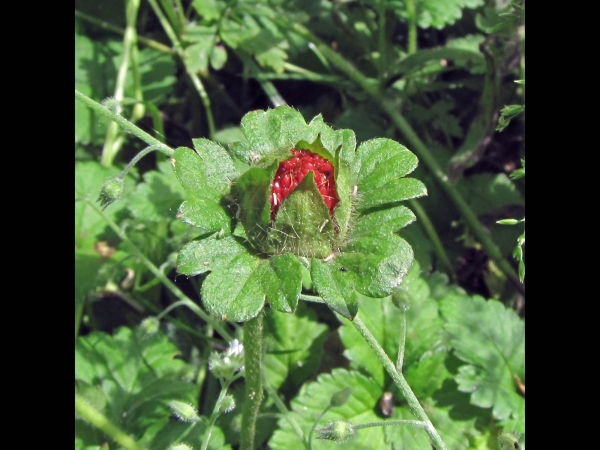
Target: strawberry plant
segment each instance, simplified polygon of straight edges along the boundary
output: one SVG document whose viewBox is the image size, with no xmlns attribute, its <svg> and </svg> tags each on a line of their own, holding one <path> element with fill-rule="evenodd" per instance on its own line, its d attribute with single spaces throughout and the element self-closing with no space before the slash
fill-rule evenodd
<svg viewBox="0 0 600 450">
<path fill-rule="evenodd" d="M 125 10 L 76 1 L 76 448 L 215 449 L 429 448 L 444 449 L 524 448 L 524 234 L 512 225 L 525 221 L 505 217 L 523 217 L 523 84 L 514 82 L 524 78 L 524 8 L 518 3 L 498 7 L 481 1 L 463 2 L 409 1 L 300 2 L 127 0 Z"/>
</svg>

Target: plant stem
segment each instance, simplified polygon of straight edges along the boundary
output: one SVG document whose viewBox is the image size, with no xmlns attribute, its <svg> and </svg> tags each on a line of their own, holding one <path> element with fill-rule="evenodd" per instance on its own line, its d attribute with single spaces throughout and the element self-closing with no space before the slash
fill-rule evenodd
<svg viewBox="0 0 600 450">
<path fill-rule="evenodd" d="M 449 275 L 452 282 L 456 282 L 457 279 L 456 274 L 444 248 L 439 236 L 434 227 L 427 214 L 418 201 L 414 199 L 410 199 L 409 202 L 411 208 L 414 212 L 429 238 L 434 248 L 435 252 L 446 269 L 447 274 Z"/>
<path fill-rule="evenodd" d="M 177 35 L 166 17 L 155 0 L 148 0 L 166 33 L 171 41 L 180 59 L 184 64 L 187 73 L 200 96 L 205 110 L 209 131 L 209 139 L 213 141 L 215 140 L 215 127 L 211 107 L 210 100 L 204 87 L 200 79 L 196 73 L 190 70 L 186 62 L 187 60 L 183 47 Z"/>
<path fill-rule="evenodd" d="M 243 326 L 245 386 L 246 391 L 242 414 L 242 423 L 240 441 L 240 450 L 254 450 L 255 446 L 256 422 L 263 395 L 261 371 L 262 366 L 263 354 L 262 346 L 263 340 L 263 320 L 264 312 L 262 311 L 254 318 L 246 322 Z"/>
<path fill-rule="evenodd" d="M 287 408 L 280 398 L 276 391 L 271 385 L 266 377 L 263 377 L 263 385 L 264 389 L 269 397 L 273 402 L 277 408 L 280 412 L 282 417 L 286 419 L 299 438 L 302 442 L 306 449 L 309 450 L 309 446 L 302 430 L 300 427 L 290 414 Z"/>
<path fill-rule="evenodd" d="M 76 392 L 75 395 L 75 411 L 86 421 L 110 437 L 118 444 L 128 450 L 144 450 L 144 448 L 137 444 L 132 438 L 111 422 L 109 421 L 107 417 L 97 410 L 85 400 L 86 399 Z"/>
<path fill-rule="evenodd" d="M 406 337 L 406 311 L 404 308 L 400 308 L 400 315 L 401 321 L 400 326 L 401 330 L 400 331 L 399 348 L 396 366 L 396 369 L 398 373 L 402 374 L 405 349 Z"/>
<path fill-rule="evenodd" d="M 412 149 L 428 168 L 438 183 L 459 209 L 469 227 L 486 250 L 490 257 L 509 278 L 520 292 L 524 293 L 524 287 L 520 282 L 515 270 L 504 257 L 494 242 L 487 233 L 470 207 L 458 191 L 455 186 L 450 183 L 448 177 L 432 154 L 400 112 L 397 105 L 391 101 L 379 90 L 377 81 L 369 79 L 358 70 L 301 24 L 297 23 L 285 22 L 306 40 L 315 44 L 325 57 L 370 95 L 373 99 L 387 114 L 395 125 L 411 145 Z"/>
<path fill-rule="evenodd" d="M 409 29 L 408 34 L 408 55 L 414 54 L 417 50 L 417 20 L 415 7 L 414 0 L 406 0 L 406 6 L 408 14 Z"/>
<path fill-rule="evenodd" d="M 75 89 L 75 97 L 92 109 L 105 117 L 116 122 L 124 129 L 144 141 L 150 145 L 156 145 L 160 151 L 170 157 L 174 155 L 174 150 L 142 130 L 120 115 L 114 112 L 83 94 Z"/>
<path fill-rule="evenodd" d="M 123 59 L 119 68 L 116 81 L 114 99 L 120 106 L 124 97 L 125 81 L 131 59 L 132 48 L 137 44 L 136 35 L 136 29 L 137 15 L 139 8 L 140 0 L 127 0 L 126 5 L 126 20 L 127 24 L 123 40 Z M 111 166 L 120 148 L 120 144 L 117 139 L 120 131 L 116 122 L 111 122 L 107 130 L 106 136 L 101 159 L 101 164 L 108 167 Z"/>
<path fill-rule="evenodd" d="M 207 323 L 213 326 L 226 341 L 231 341 L 233 338 L 225 328 L 222 323 L 209 315 L 188 298 L 149 260 L 118 226 L 115 222 L 110 219 L 98 205 L 86 198 L 86 203 L 98 213 L 107 223 L 114 232 L 128 245 L 131 250 L 141 261 L 147 268 L 151 272 L 157 277 L 174 296 L 178 298 L 181 303 L 187 306 Z"/>
<path fill-rule="evenodd" d="M 393 363 L 380 345 L 362 321 L 358 315 L 351 322 L 375 353 L 388 373 L 392 378 L 407 402 L 412 412 L 418 419 L 424 423 L 423 427 L 428 434 L 432 443 L 437 450 L 445 450 L 446 447 L 434 426 L 431 422 L 402 374 L 397 371 Z"/>
<path fill-rule="evenodd" d="M 220 408 L 224 398 L 225 398 L 229 385 L 228 381 L 222 385 L 221 391 L 213 409 L 213 411 L 209 419 L 203 440 L 201 450 L 205 450 L 208 448 L 208 444 L 216 421 L 220 414 Z"/>
<path fill-rule="evenodd" d="M 119 27 L 102 20 L 96 18 L 85 13 L 75 10 L 75 16 L 83 20 L 98 26 L 104 30 L 111 31 L 118 34 L 123 35 L 125 34 L 125 30 Z M 172 54 L 176 53 L 172 49 L 165 45 L 161 43 L 145 37 L 141 36 L 137 36 L 138 41 L 143 44 L 149 47 L 162 52 Z"/>
<path fill-rule="evenodd" d="M 363 424 L 353 425 L 353 429 L 355 430 L 374 427 L 383 426 L 389 426 L 402 425 L 411 426 L 427 430 L 427 424 L 421 421 L 409 420 L 387 420 L 385 421 L 372 422 Z"/>
</svg>

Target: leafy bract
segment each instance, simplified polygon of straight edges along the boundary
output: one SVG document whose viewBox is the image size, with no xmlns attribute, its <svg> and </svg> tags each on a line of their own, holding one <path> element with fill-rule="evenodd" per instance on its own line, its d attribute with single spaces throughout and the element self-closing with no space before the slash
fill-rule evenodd
<svg viewBox="0 0 600 450">
<path fill-rule="evenodd" d="M 201 291 L 204 304 L 209 311 L 225 320 L 243 322 L 255 317 L 262 308 L 266 299 L 276 309 L 286 312 L 293 312 L 296 308 L 302 284 L 302 277 L 298 261 L 290 254 L 283 254 L 267 259 L 261 259 L 246 253 L 241 253 L 232 259 L 223 269 L 211 273 L 204 282 Z"/>
<path fill-rule="evenodd" d="M 442 316 L 445 322 L 444 329 L 448 334 L 456 355 L 467 364 L 460 367 L 456 378 L 461 391 L 471 393 L 471 403 L 484 408 L 491 408 L 495 417 L 502 420 L 512 417 L 523 423 L 524 419 L 522 415 L 524 399 L 517 391 L 516 376 L 524 383 L 525 379 L 524 354 L 524 324 L 513 310 L 507 308 L 495 300 L 486 300 L 478 296 L 471 297 L 454 295 L 443 299 L 441 303 Z"/>
</svg>

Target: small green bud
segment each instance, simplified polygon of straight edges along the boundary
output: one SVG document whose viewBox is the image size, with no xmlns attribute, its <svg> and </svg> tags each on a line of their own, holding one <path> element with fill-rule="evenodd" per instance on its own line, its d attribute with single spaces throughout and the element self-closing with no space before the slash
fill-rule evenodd
<svg viewBox="0 0 600 450">
<path fill-rule="evenodd" d="M 519 434 L 509 432 L 505 432 L 500 434 L 498 438 L 498 442 L 501 450 L 519 450 L 522 448 L 519 442 L 520 438 Z"/>
<path fill-rule="evenodd" d="M 222 413 L 227 413 L 231 411 L 235 408 L 236 405 L 233 396 L 232 396 L 228 394 L 224 398 L 222 404 L 221 402 L 220 411 Z"/>
<path fill-rule="evenodd" d="M 405 312 L 410 308 L 411 301 L 410 296 L 405 288 L 401 287 L 397 287 L 392 294 L 392 301 L 395 306 Z"/>
<path fill-rule="evenodd" d="M 345 442 L 350 439 L 354 437 L 354 431 L 353 427 L 351 423 L 343 420 L 339 420 L 334 422 L 330 422 L 327 426 L 323 428 L 317 429 L 318 436 L 316 437 L 319 439 L 323 439 L 332 440 L 339 444 Z"/>
<path fill-rule="evenodd" d="M 177 401 L 170 401 L 169 406 L 173 412 L 181 421 L 186 422 L 198 422 L 200 419 L 195 408 L 193 406 L 183 402 Z"/>
<path fill-rule="evenodd" d="M 104 209 L 112 203 L 117 200 L 122 196 L 124 189 L 124 183 L 123 179 L 119 176 L 115 176 L 110 178 L 106 180 L 102 188 L 102 190 L 98 198 L 98 200 L 103 208 Z"/>
<path fill-rule="evenodd" d="M 148 336 L 154 334 L 159 330 L 160 322 L 156 317 L 152 316 L 153 317 L 148 317 L 141 322 L 140 327 L 144 335 Z"/>
<path fill-rule="evenodd" d="M 244 366 L 244 352 L 243 345 L 236 339 L 230 342 L 228 349 L 220 354 L 215 352 L 209 356 L 209 368 L 217 378 L 231 379 L 236 373 L 243 370 Z"/>
<path fill-rule="evenodd" d="M 501 219 L 503 220 L 498 220 L 496 223 L 504 225 L 515 225 L 519 223 L 521 221 L 514 219 Z"/>
<path fill-rule="evenodd" d="M 353 390 L 349 387 L 344 388 L 344 389 L 334 393 L 331 398 L 330 400 L 330 404 L 332 407 L 336 407 L 344 405 L 347 401 Z"/>
</svg>

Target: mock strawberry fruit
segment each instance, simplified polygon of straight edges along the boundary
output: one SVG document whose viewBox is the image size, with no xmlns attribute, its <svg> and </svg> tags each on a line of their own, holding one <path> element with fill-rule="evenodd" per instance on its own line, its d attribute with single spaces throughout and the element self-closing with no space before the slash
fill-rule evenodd
<svg viewBox="0 0 600 450">
<path fill-rule="evenodd" d="M 329 210 L 331 217 L 334 218 L 334 208 L 339 203 L 339 199 L 336 188 L 333 165 L 329 161 L 318 155 L 308 150 L 295 148 L 290 151 L 295 156 L 280 163 L 274 178 L 272 186 L 270 199 L 271 209 L 271 221 L 274 222 L 278 211 L 281 205 L 290 194 L 302 181 L 311 170 L 314 174 L 314 179 L 316 186 Z"/>
</svg>

